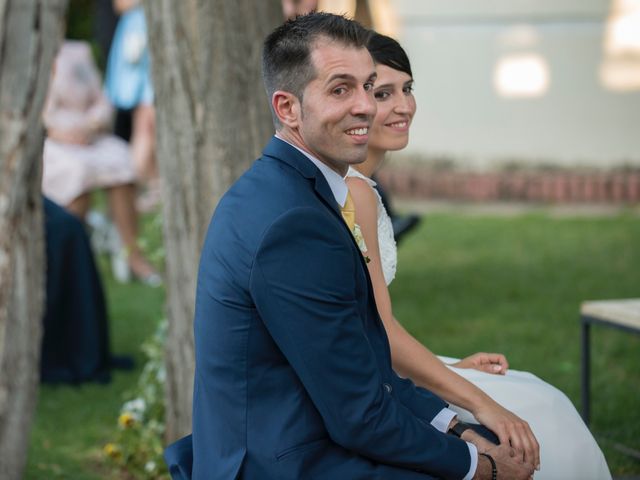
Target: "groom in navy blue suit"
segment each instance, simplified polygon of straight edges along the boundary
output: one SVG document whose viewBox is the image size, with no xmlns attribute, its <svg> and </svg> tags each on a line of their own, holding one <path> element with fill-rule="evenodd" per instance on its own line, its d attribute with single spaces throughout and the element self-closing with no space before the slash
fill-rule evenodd
<svg viewBox="0 0 640 480">
<path fill-rule="evenodd" d="M 376 77 L 375 66 L 365 47 L 368 32 L 356 23 L 331 14 L 312 14 L 282 25 L 266 39 L 263 57 L 263 73 L 277 132 L 260 157 L 221 199 L 211 222 L 202 251 L 196 297 L 195 330 L 196 369 L 193 408 L 193 434 L 169 450 L 170 456 L 178 452 L 180 462 L 169 461 L 175 479 L 182 475 L 198 479 L 362 479 L 491 478 L 493 458 L 478 455 L 477 447 L 447 432 L 457 421 L 443 400 L 393 373 L 388 341 L 375 304 L 365 260 L 340 210 L 349 200 L 344 177 L 349 166 L 366 159 L 369 126 L 376 111 L 372 88 Z M 509 460 L 509 446 L 489 449 L 506 478 L 529 478 L 528 466 Z"/>
</svg>

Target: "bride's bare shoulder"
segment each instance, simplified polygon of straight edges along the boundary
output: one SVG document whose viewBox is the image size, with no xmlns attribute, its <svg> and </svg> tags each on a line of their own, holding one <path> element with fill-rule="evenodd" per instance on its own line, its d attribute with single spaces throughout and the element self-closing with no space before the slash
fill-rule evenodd
<svg viewBox="0 0 640 480">
<path fill-rule="evenodd" d="M 377 222 L 377 197 L 373 188 L 364 178 L 356 177 L 347 177 L 346 180 L 347 185 L 355 206 L 356 212 L 356 216 L 365 222 L 371 221 L 373 223 Z"/>
</svg>

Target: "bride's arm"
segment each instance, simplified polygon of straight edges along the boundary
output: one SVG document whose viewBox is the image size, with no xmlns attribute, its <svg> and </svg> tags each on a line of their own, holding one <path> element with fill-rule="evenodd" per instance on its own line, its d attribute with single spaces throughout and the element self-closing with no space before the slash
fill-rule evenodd
<svg viewBox="0 0 640 480">
<path fill-rule="evenodd" d="M 394 370 L 402 376 L 410 378 L 418 385 L 426 387 L 446 400 L 473 412 L 481 408 L 481 404 L 491 402 L 490 398 L 467 380 L 448 369 L 430 350 L 415 339 L 393 316 L 390 296 L 382 270 L 377 230 L 377 199 L 372 189 L 364 180 L 350 177 L 347 181 L 356 209 L 356 221 L 360 227 L 367 247 L 367 255 L 370 259 L 368 266 L 379 314 L 384 324 L 390 343 Z"/>
<path fill-rule="evenodd" d="M 372 188 L 363 179 L 348 177 L 347 182 L 356 209 L 356 222 L 360 226 L 367 248 L 366 254 L 370 259 L 368 266 L 379 314 L 385 327 L 390 343 L 393 366 L 397 373 L 413 380 L 417 385 L 427 388 L 447 401 L 470 411 L 476 419 L 496 433 L 502 443 L 509 443 L 524 454 L 536 466 L 539 462 L 539 448 L 534 436 L 526 422 L 502 407 L 476 386 L 447 368 L 431 351 L 415 339 L 393 316 L 390 296 L 384 277 L 381 265 L 377 226 L 377 197 Z"/>
</svg>

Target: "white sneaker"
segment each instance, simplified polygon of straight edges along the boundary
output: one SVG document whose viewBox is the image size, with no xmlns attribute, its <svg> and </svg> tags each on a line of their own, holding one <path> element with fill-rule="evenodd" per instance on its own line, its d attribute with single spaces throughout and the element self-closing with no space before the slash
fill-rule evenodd
<svg viewBox="0 0 640 480">
<path fill-rule="evenodd" d="M 112 273 L 117 282 L 122 283 L 129 283 L 131 279 L 131 271 L 128 262 L 128 257 L 124 248 L 122 248 L 117 252 L 111 252 L 111 267 Z"/>
<path fill-rule="evenodd" d="M 105 253 L 110 253 L 111 245 L 111 241 L 110 237 L 113 226 L 107 217 L 102 213 L 92 209 L 86 216 L 86 222 L 90 229 L 90 237 L 92 248 L 96 254 Z"/>
<path fill-rule="evenodd" d="M 131 281 L 131 272 L 128 261 L 128 253 L 122 242 L 119 234 L 114 225 L 112 224 L 108 234 L 108 250 L 111 256 L 111 268 L 114 278 L 120 283 L 127 283 Z"/>
</svg>

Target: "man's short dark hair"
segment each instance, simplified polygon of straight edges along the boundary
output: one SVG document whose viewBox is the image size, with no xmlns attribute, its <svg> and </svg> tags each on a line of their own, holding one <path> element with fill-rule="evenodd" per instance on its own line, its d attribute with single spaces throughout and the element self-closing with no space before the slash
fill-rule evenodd
<svg viewBox="0 0 640 480">
<path fill-rule="evenodd" d="M 288 21 L 274 30 L 266 39 L 264 43 L 262 60 L 263 74 L 263 80 L 271 108 L 271 97 L 275 91 L 280 90 L 292 93 L 302 102 L 302 94 L 306 86 L 316 75 L 311 59 L 311 50 L 314 43 L 320 39 L 325 38 L 330 41 L 336 41 L 348 47 L 361 48 L 365 49 L 371 32 L 355 21 L 348 19 L 343 16 L 322 12 L 304 15 Z M 281 124 L 272 109 L 273 120 L 277 128 Z"/>
</svg>

